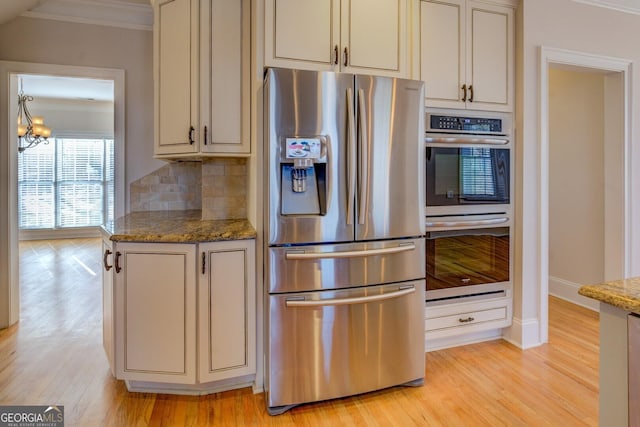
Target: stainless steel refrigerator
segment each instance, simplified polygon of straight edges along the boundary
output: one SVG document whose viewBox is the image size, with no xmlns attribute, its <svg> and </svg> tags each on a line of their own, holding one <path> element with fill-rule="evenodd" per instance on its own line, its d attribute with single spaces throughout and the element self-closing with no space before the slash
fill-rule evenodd
<svg viewBox="0 0 640 427">
<path fill-rule="evenodd" d="M 425 369 L 424 344 L 425 245 L 424 236 L 424 87 L 421 81 L 328 72 L 318 72 L 284 69 L 268 69 L 264 86 L 265 232 L 266 339 L 265 350 L 267 399 L 268 413 L 279 414 L 297 404 L 346 396 L 402 384 L 421 385 Z"/>
</svg>

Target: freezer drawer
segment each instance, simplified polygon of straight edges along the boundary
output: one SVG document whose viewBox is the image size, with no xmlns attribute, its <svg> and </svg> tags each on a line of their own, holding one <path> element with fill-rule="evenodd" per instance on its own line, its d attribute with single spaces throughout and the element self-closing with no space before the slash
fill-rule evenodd
<svg viewBox="0 0 640 427">
<path fill-rule="evenodd" d="M 277 413 L 279 407 L 334 398 L 366 392 L 423 379 L 425 367 L 424 338 L 424 279 L 410 282 L 333 291 L 269 295 L 268 363 L 267 378 L 268 396 L 267 405 L 272 413 Z"/>
<path fill-rule="evenodd" d="M 336 289 L 422 279 L 425 275 L 425 238 L 396 240 L 341 244 L 333 244 L 287 247 L 273 247 L 268 249 L 268 288 L 270 293 L 295 292 L 329 289 Z"/>
</svg>

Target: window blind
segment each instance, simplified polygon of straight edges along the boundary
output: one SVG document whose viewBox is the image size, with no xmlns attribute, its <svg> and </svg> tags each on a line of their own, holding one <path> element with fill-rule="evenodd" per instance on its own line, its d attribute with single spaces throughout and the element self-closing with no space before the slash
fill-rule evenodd
<svg viewBox="0 0 640 427">
<path fill-rule="evenodd" d="M 49 138 L 49 144 L 40 144 L 21 153 L 18 160 L 18 181 L 19 227 L 25 229 L 46 229 L 97 226 L 113 218 L 114 182 L 114 139 Z"/>
</svg>

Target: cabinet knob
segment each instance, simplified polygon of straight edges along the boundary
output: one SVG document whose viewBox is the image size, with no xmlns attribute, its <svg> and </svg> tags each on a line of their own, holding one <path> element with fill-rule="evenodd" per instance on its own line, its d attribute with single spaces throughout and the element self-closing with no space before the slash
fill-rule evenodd
<svg viewBox="0 0 640 427">
<path fill-rule="evenodd" d="M 334 47 L 334 64 L 337 65 L 339 61 L 339 49 L 337 43 Z"/>
<path fill-rule="evenodd" d="M 345 67 L 348 66 L 348 49 L 346 46 L 343 53 L 345 54 L 343 56 L 344 60 L 343 64 Z"/>
<path fill-rule="evenodd" d="M 112 252 L 108 249 L 106 249 L 103 258 L 103 262 L 105 270 L 108 271 L 113 267 L 112 265 L 108 265 L 107 259 L 110 254 L 111 256 Z"/>
<path fill-rule="evenodd" d="M 473 102 L 474 95 L 473 86 L 471 85 L 469 85 L 469 89 L 470 93 L 469 102 Z"/>
<path fill-rule="evenodd" d="M 207 144 L 208 129 L 206 125 L 205 124 L 203 132 L 204 145 L 208 145 Z"/>
<path fill-rule="evenodd" d="M 459 322 L 462 323 L 466 323 L 473 322 L 475 319 L 472 317 L 469 317 L 465 318 L 459 318 Z"/>
<path fill-rule="evenodd" d="M 464 102 L 466 102 L 467 98 L 467 88 L 466 84 L 463 84 L 461 89 L 463 90 L 463 96 L 461 100 Z"/>
</svg>

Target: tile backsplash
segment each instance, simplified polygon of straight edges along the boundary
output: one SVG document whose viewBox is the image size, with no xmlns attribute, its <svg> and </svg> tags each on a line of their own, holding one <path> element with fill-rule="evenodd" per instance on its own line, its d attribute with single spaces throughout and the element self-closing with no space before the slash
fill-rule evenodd
<svg viewBox="0 0 640 427">
<path fill-rule="evenodd" d="M 132 183 L 130 187 L 130 211 L 184 210 L 195 209 L 202 209 L 202 220 L 219 219 L 231 219 L 246 218 L 246 160 L 233 158 L 219 158 L 196 162 L 180 162 L 168 164 L 146 176 Z"/>
</svg>

